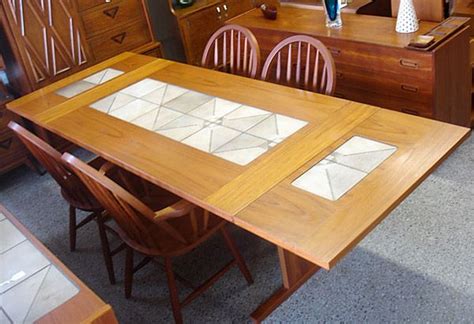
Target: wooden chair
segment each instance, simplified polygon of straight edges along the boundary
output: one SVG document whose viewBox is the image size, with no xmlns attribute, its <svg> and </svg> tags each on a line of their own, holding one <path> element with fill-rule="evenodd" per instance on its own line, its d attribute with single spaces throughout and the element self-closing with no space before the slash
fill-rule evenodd
<svg viewBox="0 0 474 324">
<path fill-rule="evenodd" d="M 61 153 L 17 123 L 11 121 L 8 126 L 19 138 L 31 153 L 42 165 L 50 174 L 61 187 L 61 193 L 63 197 L 69 204 L 69 232 L 70 250 L 74 251 L 76 247 L 77 230 L 93 220 L 97 220 L 104 258 L 109 277 L 110 283 L 115 284 L 115 276 L 111 264 L 111 253 L 106 236 L 105 230 L 102 219 L 102 213 L 104 209 L 101 205 L 75 174 L 70 171 L 67 165 L 61 158 Z M 103 172 L 110 170 L 112 165 L 99 157 L 90 162 L 91 166 L 96 168 L 103 167 Z M 91 213 L 78 223 L 76 213 L 77 209 Z"/>
<path fill-rule="evenodd" d="M 335 64 L 331 54 L 327 48 L 318 40 L 308 36 L 302 35 L 296 35 L 285 39 L 275 46 L 268 56 L 264 64 L 261 79 L 265 81 L 270 81 L 286 85 L 316 92 L 328 95 L 333 95 L 335 90 L 336 83 L 336 73 Z"/>
<path fill-rule="evenodd" d="M 62 158 L 102 204 L 113 218 L 118 226 L 117 232 L 126 245 L 125 276 L 125 298 L 131 297 L 133 274 L 155 257 L 163 257 L 173 313 L 176 323 L 182 323 L 181 309 L 206 290 L 228 270 L 236 263 L 249 284 L 254 281 L 243 259 L 225 228 L 226 221 L 203 211 L 185 200 L 179 200 L 170 205 L 152 209 L 143 202 L 110 179 L 85 163 L 66 152 Z M 172 267 L 172 258 L 190 252 L 217 232 L 221 232 L 228 247 L 233 256 L 233 260 L 225 266 L 204 283 L 196 289 L 181 302 L 178 295 L 174 273 Z M 134 266 L 134 250 L 146 256 L 142 261 Z"/>
<path fill-rule="evenodd" d="M 226 25 L 217 30 L 210 38 L 205 48 L 202 59 L 201 65 L 204 67 L 214 69 L 232 74 L 236 74 L 248 77 L 255 78 L 259 69 L 260 59 L 260 50 L 256 39 L 252 32 L 246 28 L 236 25 Z"/>
</svg>

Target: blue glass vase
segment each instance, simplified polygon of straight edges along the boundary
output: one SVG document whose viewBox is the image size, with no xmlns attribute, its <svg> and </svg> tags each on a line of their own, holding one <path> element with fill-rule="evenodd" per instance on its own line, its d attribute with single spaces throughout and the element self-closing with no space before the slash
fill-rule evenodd
<svg viewBox="0 0 474 324">
<path fill-rule="evenodd" d="M 330 28 L 342 28 L 341 9 L 342 1 L 340 0 L 323 0 L 326 17 L 326 26 Z"/>
</svg>

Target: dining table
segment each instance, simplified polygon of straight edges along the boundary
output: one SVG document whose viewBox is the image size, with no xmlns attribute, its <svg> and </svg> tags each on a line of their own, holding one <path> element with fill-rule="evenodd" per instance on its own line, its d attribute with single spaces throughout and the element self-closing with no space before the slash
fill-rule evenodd
<svg viewBox="0 0 474 324">
<path fill-rule="evenodd" d="M 446 158 L 470 135 L 471 129 L 351 101 L 162 59 L 126 52 L 68 77 L 9 103 L 6 108 L 35 124 L 173 193 L 274 244 L 278 253 L 282 279 L 281 288 L 255 309 L 250 318 L 260 323 L 290 296 L 318 270 L 330 270 L 387 216 Z"/>
</svg>

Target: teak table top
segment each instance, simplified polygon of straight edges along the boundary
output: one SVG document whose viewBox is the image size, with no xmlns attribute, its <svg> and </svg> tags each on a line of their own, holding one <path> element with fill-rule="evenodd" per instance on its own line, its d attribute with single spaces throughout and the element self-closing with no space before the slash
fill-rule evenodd
<svg viewBox="0 0 474 324">
<path fill-rule="evenodd" d="M 49 130 L 139 175 L 321 267 L 329 269 L 409 194 L 445 158 L 469 135 L 469 129 L 313 93 L 164 60 L 125 53 L 17 100 L 6 106 L 11 110 Z M 93 109 L 89 105 L 144 78 L 149 78 L 308 122 L 304 127 L 247 165 L 233 163 Z M 292 186 L 293 181 L 353 136 L 360 136 L 395 146 L 397 151 L 337 201 L 330 201 Z M 55 91 L 107 67 L 126 72 L 111 80 L 69 99 L 57 95 Z"/>
</svg>

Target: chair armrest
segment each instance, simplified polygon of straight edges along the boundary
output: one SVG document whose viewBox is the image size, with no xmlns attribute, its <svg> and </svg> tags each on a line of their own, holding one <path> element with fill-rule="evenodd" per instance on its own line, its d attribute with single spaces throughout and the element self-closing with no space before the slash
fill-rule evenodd
<svg viewBox="0 0 474 324">
<path fill-rule="evenodd" d="M 106 161 L 100 168 L 98 171 L 103 175 L 107 175 L 108 172 L 112 170 L 112 169 L 116 167 L 113 163 Z"/>
<path fill-rule="evenodd" d="M 181 200 L 176 203 L 170 206 L 155 212 L 155 218 L 154 216 L 155 221 L 161 221 L 172 218 L 176 218 L 184 216 L 190 214 L 192 210 L 197 207 L 195 205 L 185 200 Z"/>
</svg>

